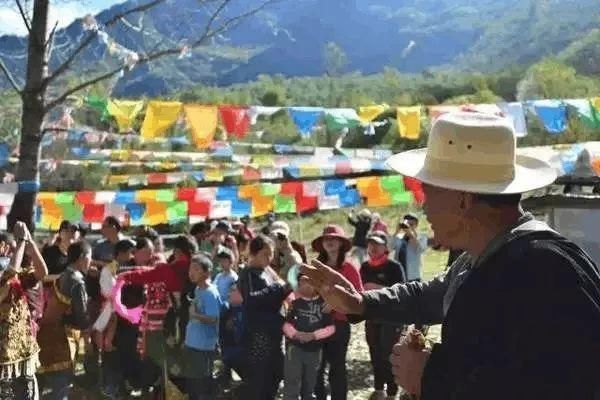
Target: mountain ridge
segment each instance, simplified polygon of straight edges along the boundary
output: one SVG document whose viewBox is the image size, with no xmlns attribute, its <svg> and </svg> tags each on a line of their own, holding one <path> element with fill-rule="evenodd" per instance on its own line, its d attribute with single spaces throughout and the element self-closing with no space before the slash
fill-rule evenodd
<svg viewBox="0 0 600 400">
<path fill-rule="evenodd" d="M 209 47 L 194 50 L 189 58 L 170 57 L 137 67 L 115 80 L 113 94 L 117 96 L 164 95 L 200 83 L 224 86 L 254 80 L 261 74 L 279 74 L 290 77 L 324 75 L 326 68 L 322 51 L 327 43 L 334 42 L 346 53 L 348 62 L 343 72 L 356 71 L 366 74 L 380 72 L 386 65 L 404 72 L 416 73 L 431 69 L 452 69 L 487 72 L 516 64 L 529 64 L 549 55 L 562 54 L 570 62 L 586 66 L 593 74 L 599 38 L 594 29 L 600 25 L 600 13 L 590 12 L 596 0 L 507 0 L 503 2 L 488 0 L 406 0 L 399 6 L 395 0 L 282 0 L 246 21 L 233 31 L 212 41 Z M 135 51 L 161 44 L 176 46 L 187 44 L 177 38 L 193 35 L 209 17 L 193 0 L 171 0 L 163 6 L 152 9 L 141 17 L 128 18 L 126 23 L 118 23 L 107 31 L 120 45 Z M 89 76 L 117 65 L 118 60 L 106 55 L 107 47 L 97 40 L 79 58 L 73 69 L 77 76 Z M 26 41 L 22 38 L 6 35 L 0 37 L 0 50 L 14 57 L 3 57 L 16 76 L 23 76 Z M 57 37 L 64 42 L 76 43 L 85 33 L 79 20 L 60 30 Z M 131 0 L 106 9 L 97 15 L 98 21 L 105 21 L 118 13 L 144 3 L 140 0 Z M 259 4 L 259 0 L 247 0 L 226 11 L 230 16 Z M 57 66 L 67 55 L 57 45 L 50 66 Z M 136 24 L 143 24 L 149 35 L 136 31 Z M 0 87 L 7 87 L 5 80 L 0 80 Z M 577 57 L 587 57 L 584 64 Z M 561 18 L 554 18 L 559 10 Z"/>
</svg>

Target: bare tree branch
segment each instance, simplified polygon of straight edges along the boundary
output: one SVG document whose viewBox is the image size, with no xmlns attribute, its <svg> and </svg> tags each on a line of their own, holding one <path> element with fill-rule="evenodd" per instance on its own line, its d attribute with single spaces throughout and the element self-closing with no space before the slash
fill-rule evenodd
<svg viewBox="0 0 600 400">
<path fill-rule="evenodd" d="M 80 43 L 78 47 L 74 49 L 64 62 L 54 70 L 50 76 L 45 81 L 46 86 L 50 84 L 54 80 L 67 70 L 75 59 L 98 35 L 98 31 L 96 30 L 89 33 L 87 37 Z M 161 3 L 165 2 L 167 0 L 153 0 L 116 15 L 104 23 L 105 26 L 111 26 L 126 16 L 135 13 L 143 12 L 156 6 Z"/>
<path fill-rule="evenodd" d="M 21 87 L 20 89 L 19 87 L 10 71 L 9 71 L 7 67 L 2 59 L 0 59 L 0 68 L 6 77 L 6 78 L 11 85 L 14 90 L 20 95 L 22 91 Z"/>
<path fill-rule="evenodd" d="M 195 48 L 204 44 L 207 40 L 236 26 L 244 19 L 256 14 L 269 5 L 280 0 L 266 0 L 259 6 L 237 16 L 228 19 L 215 30 L 211 30 L 212 25 L 224 8 L 231 0 L 223 0 L 223 2 L 211 17 L 207 24 L 207 27 L 199 38 L 190 45 L 190 48 Z M 121 66 L 108 72 L 68 89 L 46 105 L 45 110 L 47 111 L 59 105 L 71 95 L 81 90 L 112 77 L 122 71 L 125 67 Z M 137 65 L 145 64 L 162 57 L 181 53 L 181 48 L 175 47 L 157 51 L 140 58 L 136 64 Z"/>
<path fill-rule="evenodd" d="M 29 33 L 31 32 L 31 22 L 24 9 L 22 4 L 20 0 L 15 0 L 15 2 L 18 8 L 26 28 Z"/>
<path fill-rule="evenodd" d="M 56 31 L 58 26 L 58 21 L 56 21 L 54 26 L 49 35 L 47 41 L 45 45 L 46 56 L 48 60 L 49 60 L 53 50 Z"/>
</svg>

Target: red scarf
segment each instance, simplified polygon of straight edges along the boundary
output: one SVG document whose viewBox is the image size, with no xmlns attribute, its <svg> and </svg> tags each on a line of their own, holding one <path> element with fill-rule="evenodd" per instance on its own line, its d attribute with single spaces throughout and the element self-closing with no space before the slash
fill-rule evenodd
<svg viewBox="0 0 600 400">
<path fill-rule="evenodd" d="M 389 258 L 389 253 L 387 250 L 385 253 L 378 257 L 374 258 L 370 258 L 368 262 L 370 267 L 377 268 L 379 268 L 386 264 Z"/>
</svg>

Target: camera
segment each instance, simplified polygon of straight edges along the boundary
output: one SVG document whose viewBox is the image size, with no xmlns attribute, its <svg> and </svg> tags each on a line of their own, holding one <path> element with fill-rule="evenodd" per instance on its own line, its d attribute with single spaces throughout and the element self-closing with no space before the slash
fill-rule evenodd
<svg viewBox="0 0 600 400">
<path fill-rule="evenodd" d="M 282 233 L 277 233 L 276 236 L 278 240 L 283 241 L 287 240 L 287 237 Z"/>
<path fill-rule="evenodd" d="M 399 228 L 405 229 L 409 229 L 409 225 L 405 222 L 407 221 L 403 221 L 401 222 L 400 222 L 399 226 L 401 227 Z"/>
</svg>

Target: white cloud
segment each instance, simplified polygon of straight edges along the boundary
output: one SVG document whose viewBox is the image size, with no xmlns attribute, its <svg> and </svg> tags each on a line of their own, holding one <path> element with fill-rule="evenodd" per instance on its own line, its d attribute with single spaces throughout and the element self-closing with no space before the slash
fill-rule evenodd
<svg viewBox="0 0 600 400">
<path fill-rule="evenodd" d="M 50 7 L 48 29 L 50 30 L 58 20 L 58 27 L 64 27 L 68 25 L 76 19 L 84 16 L 87 14 L 96 14 L 104 8 L 117 2 L 113 0 L 106 1 L 95 1 L 91 2 L 83 1 L 67 1 L 51 2 Z M 26 35 L 26 30 L 19 13 L 15 5 L 5 6 L 0 7 L 0 35 L 5 34 L 11 34 Z M 101 7 L 99 3 L 104 3 Z"/>
</svg>

